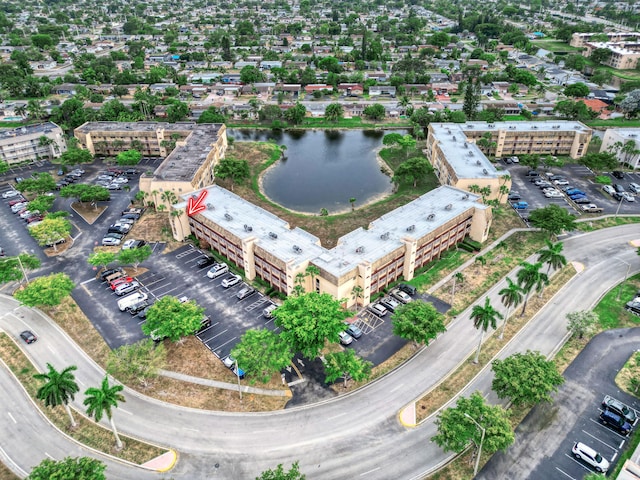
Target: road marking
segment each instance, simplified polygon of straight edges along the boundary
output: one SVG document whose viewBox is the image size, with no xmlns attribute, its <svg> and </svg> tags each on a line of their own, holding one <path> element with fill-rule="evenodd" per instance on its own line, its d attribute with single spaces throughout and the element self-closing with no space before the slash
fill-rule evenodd
<svg viewBox="0 0 640 480">
<path fill-rule="evenodd" d="M 390 391 L 390 393 L 392 393 L 399 389 L 403 387 L 404 384 L 401 384 L 397 386 Z"/>
<path fill-rule="evenodd" d="M 132 415 L 134 414 L 124 409 L 120 408 L 119 407 L 119 411 L 120 411 L 127 414 Z"/>
<path fill-rule="evenodd" d="M 14 418 L 10 412 L 7 413 L 8 415 L 14 423 L 15 424 L 17 424 L 18 423 L 15 418 Z"/>
<path fill-rule="evenodd" d="M 617 456 L 618 454 L 618 452 L 616 451 L 610 461 L 611 462 L 613 462 Z"/>
<path fill-rule="evenodd" d="M 345 415 L 347 415 L 348 412 L 344 412 L 342 413 L 328 418 L 328 420 L 331 420 L 341 417 Z"/>
<path fill-rule="evenodd" d="M 56 352 L 51 345 L 47 345 L 47 347 L 51 352 L 55 354 Z"/>
<path fill-rule="evenodd" d="M 618 446 L 619 451 L 625 443 L 627 441 L 623 439 L 620 443 L 619 448 Z"/>
<path fill-rule="evenodd" d="M 44 452 L 46 456 L 53 460 L 55 460 L 55 458 L 46 452 Z"/>
<path fill-rule="evenodd" d="M 87 285 L 81 285 L 82 287 L 89 296 L 92 297 L 92 293 L 91 292 L 86 286 Z"/>
<path fill-rule="evenodd" d="M 364 476 L 379 470 L 381 469 L 381 467 L 377 467 L 377 468 L 371 470 L 363 473 L 361 474 L 360 475 L 360 476 Z"/>
<path fill-rule="evenodd" d="M 80 285 L 84 285 L 89 283 L 93 281 L 97 281 L 96 280 L 95 276 L 94 278 L 92 278 L 88 280 L 81 282 Z"/>
<path fill-rule="evenodd" d="M 200 430 L 191 428 L 184 428 L 185 430 L 189 430 L 195 432 L 200 432 Z"/>
<path fill-rule="evenodd" d="M 611 449 L 615 451 L 616 451 L 616 449 L 615 447 L 610 445 L 596 437 L 588 432 L 584 430 L 582 430 L 583 432 L 584 433 L 592 438 L 597 441 Z"/>
<path fill-rule="evenodd" d="M 572 460 L 575 463 L 581 467 L 589 472 L 591 472 L 591 469 L 587 467 L 577 460 L 574 456 L 566 454 L 565 455 L 565 456 Z"/>
<path fill-rule="evenodd" d="M 27 477 L 27 472 L 26 472 L 21 468 L 8 456 L 4 450 L 0 447 L 0 456 L 4 459 L 6 460 L 5 463 L 9 463 L 13 465 L 13 469 L 14 471 L 18 471 L 23 477 Z"/>
<path fill-rule="evenodd" d="M 578 480 L 576 479 L 570 475 L 559 468 L 557 467 L 555 467 L 559 472 L 563 474 L 567 477 L 573 480 Z"/>
<path fill-rule="evenodd" d="M 219 349 L 232 342 L 238 337 L 235 337 L 235 336 L 226 342 L 222 344 L 217 346 L 218 350 Z"/>
</svg>

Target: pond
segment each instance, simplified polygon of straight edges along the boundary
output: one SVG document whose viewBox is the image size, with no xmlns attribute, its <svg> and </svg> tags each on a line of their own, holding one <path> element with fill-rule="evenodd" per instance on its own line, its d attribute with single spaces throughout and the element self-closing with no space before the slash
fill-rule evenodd
<svg viewBox="0 0 640 480">
<path fill-rule="evenodd" d="M 330 215 L 351 210 L 350 198 L 355 198 L 356 208 L 381 198 L 391 193 L 393 186 L 389 176 L 383 173 L 375 152 L 382 146 L 382 138 L 388 132 L 369 130 L 289 130 L 285 131 L 228 129 L 227 135 L 238 141 L 273 141 L 278 144 L 286 146 L 285 159 L 279 161 L 264 173 L 261 184 L 263 194 L 272 201 L 294 211 L 313 214 L 319 214 L 324 207 Z M 399 131 L 402 135 L 407 132 Z"/>
</svg>

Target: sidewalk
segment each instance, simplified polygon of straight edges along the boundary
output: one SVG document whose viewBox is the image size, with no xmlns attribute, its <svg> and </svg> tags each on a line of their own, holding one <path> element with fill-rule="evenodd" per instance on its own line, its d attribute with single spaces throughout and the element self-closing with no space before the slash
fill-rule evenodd
<svg viewBox="0 0 640 480">
<path fill-rule="evenodd" d="M 223 389 L 237 391 L 239 390 L 244 393 L 249 393 L 270 396 L 292 397 L 290 390 L 274 390 L 235 384 L 202 378 L 165 370 L 160 370 L 160 375 L 170 378 L 201 385 Z"/>
</svg>

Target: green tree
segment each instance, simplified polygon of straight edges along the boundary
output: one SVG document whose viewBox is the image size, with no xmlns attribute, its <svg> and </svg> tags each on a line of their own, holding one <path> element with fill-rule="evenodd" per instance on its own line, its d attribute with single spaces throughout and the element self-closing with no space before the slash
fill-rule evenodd
<svg viewBox="0 0 640 480">
<path fill-rule="evenodd" d="M 595 332 L 599 323 L 599 317 L 597 313 L 593 311 L 583 310 L 584 311 L 571 312 L 566 315 L 568 321 L 567 326 L 567 330 L 571 332 L 573 336 L 577 336 L 580 340 L 585 336 L 589 336 L 594 332 Z"/>
<path fill-rule="evenodd" d="M 157 378 L 160 369 L 163 369 L 166 365 L 167 355 L 166 350 L 163 344 L 156 345 L 154 341 L 150 339 L 144 339 L 131 345 L 124 345 L 116 349 L 109 352 L 109 356 L 107 360 L 107 372 L 125 383 L 136 382 L 144 387 L 148 387 L 150 381 Z"/>
<path fill-rule="evenodd" d="M 98 460 L 87 457 L 77 457 L 79 458 L 66 457 L 65 459 L 58 461 L 46 458 L 39 464 L 33 468 L 26 480 L 49 480 L 56 479 L 65 480 L 69 479 L 80 480 L 84 479 L 97 480 L 106 480 L 104 473 L 106 465 Z"/>
<path fill-rule="evenodd" d="M 150 245 L 144 245 L 143 247 L 137 248 L 122 250 L 118 253 L 117 258 L 118 262 L 124 265 L 133 265 L 135 270 L 137 271 L 139 265 L 146 260 L 152 255 L 152 251 Z"/>
<path fill-rule="evenodd" d="M 496 359 L 492 363 L 492 369 L 494 376 L 492 387 L 500 399 L 509 398 L 515 406 L 532 406 L 543 401 L 551 402 L 550 393 L 557 391 L 557 387 L 563 384 L 564 380 L 553 360 L 548 360 L 539 352 L 528 351 L 524 353 L 516 353 L 503 360 Z"/>
<path fill-rule="evenodd" d="M 352 349 L 347 349 L 343 351 L 331 353 L 326 355 L 324 364 L 325 372 L 325 381 L 330 384 L 339 378 L 343 378 L 345 389 L 347 386 L 347 381 L 352 378 L 355 382 L 368 379 L 371 373 L 372 363 L 357 356 Z"/>
<path fill-rule="evenodd" d="M 74 198 L 81 203 L 90 202 L 97 205 L 96 202 L 101 201 L 107 201 L 110 197 L 110 193 L 108 189 L 99 185 L 79 184 L 71 184 L 60 189 L 60 196 L 63 198 Z"/>
<path fill-rule="evenodd" d="M 202 113 L 198 119 L 197 123 L 201 124 L 204 123 L 226 123 L 226 118 L 222 112 L 216 106 L 211 106 L 206 110 Z"/>
<path fill-rule="evenodd" d="M 467 119 L 471 120 L 475 119 L 475 118 L 478 113 L 477 109 L 480 103 L 480 100 L 478 92 L 479 85 L 474 85 L 473 80 L 470 80 L 467 85 L 465 91 L 464 102 L 463 107 L 463 111 Z"/>
<path fill-rule="evenodd" d="M 40 101 L 32 99 L 28 101 L 27 105 L 27 109 L 29 118 L 36 120 L 40 120 L 46 117 L 47 114 Z"/>
<path fill-rule="evenodd" d="M 6 173 L 9 169 L 9 165 L 8 164 L 6 161 L 0 160 L 0 175 L 2 175 Z"/>
<path fill-rule="evenodd" d="M 588 86 L 583 83 L 579 82 L 574 84 L 566 86 L 563 93 L 567 96 L 574 97 L 586 97 L 590 91 Z"/>
<path fill-rule="evenodd" d="M 101 267 L 106 269 L 108 265 L 116 260 L 116 254 L 112 252 L 98 251 L 90 254 L 87 260 L 89 264 L 95 267 Z"/>
<path fill-rule="evenodd" d="M 246 160 L 237 160 L 230 158 L 223 158 L 214 168 L 214 175 L 221 180 L 230 179 L 231 191 L 234 191 L 234 184 L 242 182 L 250 177 L 250 171 L 248 163 Z"/>
<path fill-rule="evenodd" d="M 16 189 L 23 193 L 30 192 L 38 194 L 43 194 L 54 190 L 56 186 L 56 181 L 50 173 L 46 172 L 32 174 L 34 178 L 26 178 L 16 185 Z"/>
<path fill-rule="evenodd" d="M 553 243 L 547 239 L 545 239 L 546 248 L 539 251 L 539 255 L 538 260 L 544 264 L 547 264 L 547 276 L 550 272 L 551 268 L 559 269 L 565 266 L 567 262 L 566 258 L 562 255 L 563 247 L 563 243 L 561 242 Z"/>
<path fill-rule="evenodd" d="M 612 51 L 607 48 L 596 48 L 591 52 L 590 59 L 595 63 L 599 65 L 607 62 L 612 55 Z"/>
<path fill-rule="evenodd" d="M 180 101 L 176 101 L 167 108 L 167 120 L 172 123 L 183 121 L 189 114 L 189 108 L 187 104 Z"/>
<path fill-rule="evenodd" d="M 420 344 L 428 345 L 431 340 L 436 338 L 438 334 L 446 331 L 444 323 L 444 316 L 436 310 L 432 303 L 425 302 L 421 300 L 416 300 L 400 306 L 399 306 L 392 315 L 393 329 L 393 334 Z"/>
<path fill-rule="evenodd" d="M 287 471 L 285 471 L 282 464 L 280 464 L 274 469 L 270 469 L 262 472 L 260 476 L 255 478 L 258 480 L 306 480 L 306 476 L 299 471 L 299 465 L 298 460 L 292 464 L 291 468 Z"/>
<path fill-rule="evenodd" d="M 376 103 L 372 104 L 366 106 L 363 111 L 363 114 L 368 117 L 372 120 L 378 120 L 384 118 L 386 113 L 384 106 L 380 104 Z"/>
<path fill-rule="evenodd" d="M 295 106 L 289 109 L 284 112 L 284 118 L 289 122 L 295 125 L 302 123 L 306 115 L 306 107 L 298 102 L 297 102 Z"/>
<path fill-rule="evenodd" d="M 29 202 L 29 210 L 33 212 L 33 211 L 37 211 L 43 214 L 51 210 L 56 197 L 44 195 L 40 195 L 34 199 Z"/>
<path fill-rule="evenodd" d="M 20 280 L 26 275 L 26 270 L 31 270 L 39 268 L 41 264 L 40 260 L 34 255 L 23 253 L 18 256 L 4 258 L 0 259 L 0 283 L 5 283 Z M 22 271 L 24 267 L 25 272 Z"/>
<path fill-rule="evenodd" d="M 14 292 L 14 297 L 23 304 L 30 307 L 45 306 L 56 306 L 60 304 L 63 298 L 69 296 L 75 285 L 71 279 L 64 273 L 55 273 L 47 276 L 39 277 L 29 283 L 23 288 Z"/>
<path fill-rule="evenodd" d="M 176 297 L 170 296 L 164 296 L 153 304 L 148 310 L 146 321 L 142 326 L 143 333 L 156 336 L 160 338 L 168 338 L 172 341 L 176 342 L 183 337 L 194 333 L 200 329 L 201 324 L 204 314 L 204 308 L 197 305 L 194 301 L 190 301 L 182 303 Z"/>
<path fill-rule="evenodd" d="M 625 117 L 629 119 L 634 118 L 640 111 L 640 89 L 634 89 L 628 93 L 626 97 L 619 103 L 620 110 L 625 113 Z"/>
<path fill-rule="evenodd" d="M 338 334 L 344 330 L 343 322 L 350 314 L 342 308 L 341 301 L 326 293 L 309 292 L 301 295 L 288 297 L 281 306 L 273 312 L 275 325 L 283 329 L 281 335 L 285 342 L 290 345 L 294 352 L 300 352 L 307 358 L 312 359 L 316 357 L 327 339 L 331 342 L 336 343 L 340 340 Z"/>
<path fill-rule="evenodd" d="M 132 149 L 119 153 L 116 157 L 117 164 L 123 166 L 130 166 L 139 164 L 139 163 L 142 158 L 142 154 L 138 151 L 134 149 Z"/>
<path fill-rule="evenodd" d="M 55 251 L 57 251 L 57 247 L 56 242 L 61 239 L 66 239 L 69 235 L 71 231 L 71 224 L 67 219 L 60 217 L 52 217 L 48 214 L 44 219 L 36 225 L 29 228 L 29 233 L 37 242 L 41 246 L 53 245 Z"/>
<path fill-rule="evenodd" d="M 384 146 L 393 146 L 397 145 L 400 146 L 401 144 L 402 138 L 403 138 L 401 134 L 397 133 L 391 133 L 384 135 L 384 136 L 382 141 Z"/>
<path fill-rule="evenodd" d="M 344 116 L 344 107 L 339 103 L 331 103 L 326 107 L 325 112 L 325 118 L 330 122 L 336 123 L 340 121 Z"/>
<path fill-rule="evenodd" d="M 613 170 L 619 166 L 619 162 L 614 153 L 610 152 L 603 152 L 599 153 L 588 153 L 578 160 L 579 163 L 589 168 L 597 173 L 608 170 Z"/>
<path fill-rule="evenodd" d="M 233 348 L 231 352 L 232 355 L 242 367 L 251 383 L 255 383 L 257 379 L 264 383 L 268 383 L 272 376 L 277 373 L 290 363 L 293 353 L 288 344 L 281 339 L 276 333 L 266 329 L 250 329 L 243 334 L 239 342 Z"/>
<path fill-rule="evenodd" d="M 85 391 L 85 398 L 83 403 L 87 408 L 86 412 L 88 416 L 93 417 L 97 423 L 102 419 L 103 415 L 106 415 L 110 423 L 116 442 L 116 449 L 121 450 L 123 446 L 118 434 L 112 414 L 112 408 L 117 408 L 118 404 L 126 401 L 124 397 L 120 392 L 125 388 L 121 385 L 109 386 L 108 376 L 105 376 L 99 388 L 91 387 Z"/>
<path fill-rule="evenodd" d="M 490 454 L 494 453 L 499 450 L 504 450 L 515 441 L 514 435 L 509 420 L 509 415 L 503 407 L 488 405 L 479 392 L 474 392 L 469 398 L 459 397 L 456 406 L 445 409 L 438 415 L 436 422 L 438 433 L 431 439 L 438 445 L 446 451 L 461 452 L 468 447 L 470 442 L 478 448 L 483 433 L 477 427 L 474 420 L 486 430 L 483 442 L 483 451 Z"/>
<path fill-rule="evenodd" d="M 266 75 L 262 72 L 256 67 L 251 65 L 247 65 L 241 69 L 240 74 L 240 79 L 242 83 L 247 84 L 251 84 L 263 82 L 266 80 Z"/>
<path fill-rule="evenodd" d="M 533 210 L 529 215 L 529 220 L 530 224 L 547 232 L 552 236 L 556 236 L 560 234 L 564 231 L 570 231 L 576 228 L 575 215 L 570 214 L 567 210 L 555 204 L 551 204 L 543 208 Z"/>
<path fill-rule="evenodd" d="M 489 327 L 496 329 L 497 320 L 503 318 L 502 314 L 493 308 L 488 297 L 486 297 L 484 306 L 476 305 L 473 307 L 470 317 L 474 324 L 475 328 L 480 330 L 481 334 L 478 345 L 474 362 L 477 364 L 479 360 L 479 356 L 484 335 Z"/>
<path fill-rule="evenodd" d="M 70 148 L 60 156 L 60 161 L 62 165 L 73 165 L 85 163 L 92 163 L 94 159 L 93 155 L 87 150 L 76 148 Z"/>
<path fill-rule="evenodd" d="M 413 187 L 416 188 L 417 182 L 435 170 L 433 168 L 426 158 L 422 157 L 415 157 L 407 160 L 397 167 L 393 178 L 396 183 L 412 182 Z"/>
<path fill-rule="evenodd" d="M 59 372 L 49 363 L 47 363 L 48 372 L 33 375 L 34 379 L 46 381 L 37 391 L 36 397 L 45 402 L 45 406 L 52 407 L 63 405 L 70 420 L 70 424 L 72 428 L 76 427 L 76 423 L 69 406 L 69 402 L 74 400 L 75 395 L 79 390 L 78 384 L 76 383 L 73 371 L 77 370 L 77 366 L 70 366 Z"/>
<path fill-rule="evenodd" d="M 523 262 L 519 265 L 523 267 L 517 272 L 516 276 L 518 284 L 525 293 L 525 297 L 521 314 L 521 316 L 524 315 L 530 295 L 533 291 L 541 292 L 548 283 L 548 276 L 540 271 L 542 264 L 541 262 L 533 263 Z"/>
<path fill-rule="evenodd" d="M 523 292 L 522 288 L 508 277 L 506 279 L 507 285 L 497 293 L 501 296 L 501 302 L 507 309 L 502 326 L 499 338 L 503 339 L 505 327 L 508 320 L 511 308 L 517 306 L 522 300 L 523 296 Z"/>
</svg>

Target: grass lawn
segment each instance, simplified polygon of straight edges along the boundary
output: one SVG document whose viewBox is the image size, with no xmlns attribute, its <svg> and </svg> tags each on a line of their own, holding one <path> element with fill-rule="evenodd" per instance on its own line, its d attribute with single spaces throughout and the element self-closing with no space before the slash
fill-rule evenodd
<svg viewBox="0 0 640 480">
<path fill-rule="evenodd" d="M 597 119 L 584 122 L 587 125 L 591 127 L 640 127 L 640 119 L 634 119 L 614 118 L 616 119 L 603 120 Z"/>
<path fill-rule="evenodd" d="M 553 39 L 541 39 L 532 41 L 532 44 L 538 47 L 543 49 L 548 50 L 554 53 L 569 52 L 569 53 L 578 52 L 582 51 L 582 48 L 574 47 L 562 41 Z"/>
<path fill-rule="evenodd" d="M 602 330 L 629 327 L 634 327 L 640 325 L 640 317 L 634 315 L 624 309 L 624 305 L 634 297 L 636 292 L 640 289 L 640 275 L 636 275 L 628 278 L 626 282 L 614 288 L 604 296 L 593 312 L 598 314 Z"/>
</svg>

